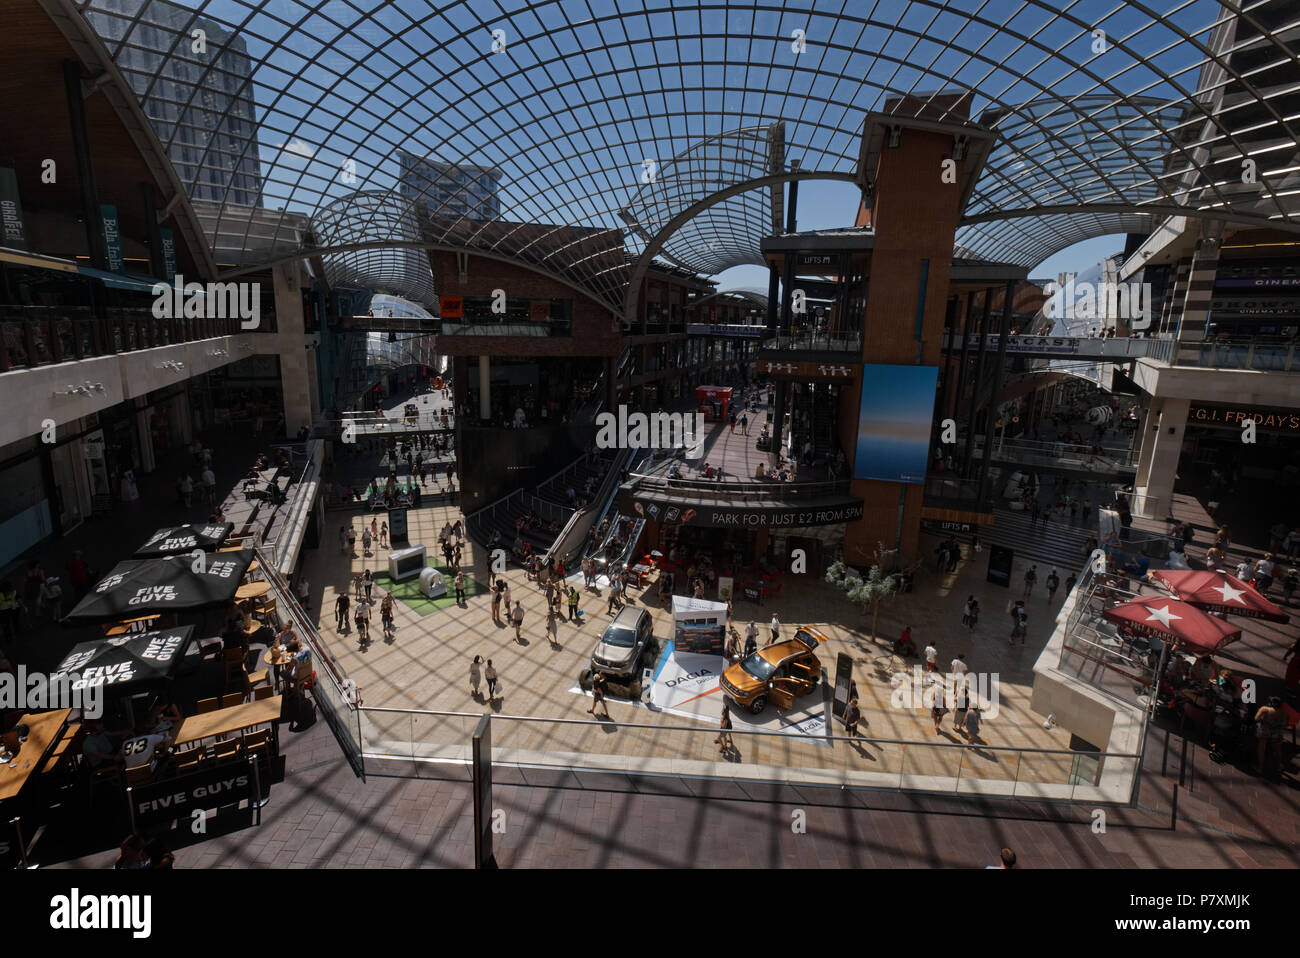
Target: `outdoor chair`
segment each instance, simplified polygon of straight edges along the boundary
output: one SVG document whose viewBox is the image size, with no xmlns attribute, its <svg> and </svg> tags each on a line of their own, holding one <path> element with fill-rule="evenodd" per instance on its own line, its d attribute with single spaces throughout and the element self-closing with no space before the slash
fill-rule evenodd
<svg viewBox="0 0 1300 958">
<path fill-rule="evenodd" d="M 220 702 L 218 698 L 214 697 L 200 700 L 196 703 L 196 714 L 202 714 L 218 710 L 220 707 Z"/>
<path fill-rule="evenodd" d="M 236 692 L 226 694 L 221 697 L 221 708 L 229 708 L 241 704 L 244 698 L 244 694 L 240 692 Z"/>
</svg>

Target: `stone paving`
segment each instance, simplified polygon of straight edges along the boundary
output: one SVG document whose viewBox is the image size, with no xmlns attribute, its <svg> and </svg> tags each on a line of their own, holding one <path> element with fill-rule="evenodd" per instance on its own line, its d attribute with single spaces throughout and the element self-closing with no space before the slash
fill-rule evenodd
<svg viewBox="0 0 1300 958">
<path fill-rule="evenodd" d="M 875 739 L 954 746 L 946 749 L 836 743 L 830 748 L 799 735 L 737 737 L 738 751 L 729 760 L 745 764 L 951 775 L 1064 782 L 1069 760 L 990 751 L 994 748 L 1065 749 L 1069 733 L 1041 727 L 1044 719 L 1028 710 L 1032 669 L 1064 596 L 1060 591 L 1050 603 L 1042 583 L 1030 601 L 1029 644 L 1009 646 L 1006 606 L 1012 592 L 984 582 L 984 554 L 964 559 L 954 574 L 924 571 L 911 594 L 897 596 L 881 607 L 875 642 L 869 638 L 870 619 L 818 576 L 786 574 L 782 594 L 761 607 L 741 602 L 735 623 L 741 631 L 754 619 L 765 637 L 771 612 L 778 611 L 787 630 L 802 624 L 820 627 L 831 639 L 819 654 L 827 679 L 815 695 L 828 695 L 838 652 L 852 655 L 864 713 L 864 733 Z M 543 592 L 514 566 L 503 575 L 526 610 L 522 641 L 515 641 L 513 629 L 492 622 L 488 595 L 421 617 L 399 603 L 395 637 L 379 638 L 376 614 L 371 643 L 363 647 L 354 631 L 339 633 L 332 616 L 335 597 L 363 568 L 382 569 L 388 550 L 376 548 L 373 556 L 348 555 L 338 548 L 336 527 L 305 563 L 322 636 L 358 688 L 365 706 L 480 714 L 490 708 L 501 715 L 587 721 L 590 699 L 572 691 L 609 616 L 605 595 L 583 591 L 584 623 L 547 622 Z M 579 755 L 595 752 L 660 760 L 720 761 L 713 738 L 720 703 L 703 723 L 611 698 L 609 724 L 505 723 L 494 742 L 499 747 Z M 980 748 L 967 749 L 947 718 L 937 735 L 927 708 L 892 708 L 890 677 L 921 665 L 892 654 L 889 643 L 910 623 L 918 649 L 935 640 L 944 672 L 955 655 L 964 653 L 971 672 L 996 675 L 1000 711 L 983 723 Z M 367 714 L 367 749 L 408 755 L 412 734 L 423 746 L 452 745 L 462 750 L 468 742 L 471 720 Z M 503 698 L 488 704 L 471 696 L 467 666 L 475 653 L 493 660 L 505 689 Z M 436 548 L 438 530 L 461 516 L 450 507 L 429 507 L 409 512 L 410 541 Z M 657 636 L 671 637 L 671 616 L 652 583 L 631 592 L 631 601 L 651 611 Z M 971 593 L 981 598 L 982 618 L 973 635 L 961 625 L 962 606 Z M 468 542 L 465 566 L 481 584 L 488 580 L 483 551 Z M 786 721 L 772 705 L 755 727 L 776 730 Z M 923 554 L 932 555 L 937 541 L 926 539 Z"/>
</svg>

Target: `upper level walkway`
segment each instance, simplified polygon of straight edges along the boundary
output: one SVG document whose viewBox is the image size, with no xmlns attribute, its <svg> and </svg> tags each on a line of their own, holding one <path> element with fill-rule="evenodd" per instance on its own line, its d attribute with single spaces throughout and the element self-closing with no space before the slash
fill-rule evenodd
<svg viewBox="0 0 1300 958">
<path fill-rule="evenodd" d="M 1008 337 L 1006 354 L 1024 357 L 1089 360 L 1118 362 L 1141 358 L 1150 358 L 1168 363 L 1172 361 L 1177 344 L 1173 339 L 1061 337 L 1055 336 L 1017 336 Z M 953 351 L 963 349 L 964 337 L 960 332 L 947 332 L 944 337 L 944 349 Z M 997 352 L 1000 346 L 1000 334 L 991 333 L 984 336 L 986 352 Z M 979 335 L 971 336 L 970 349 L 978 349 Z"/>
</svg>

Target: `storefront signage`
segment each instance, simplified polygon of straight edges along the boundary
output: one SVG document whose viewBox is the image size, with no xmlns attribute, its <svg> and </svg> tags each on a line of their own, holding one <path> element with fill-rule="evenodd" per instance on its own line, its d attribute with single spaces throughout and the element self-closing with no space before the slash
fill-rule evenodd
<svg viewBox="0 0 1300 958">
<path fill-rule="evenodd" d="M 1218 299 L 1212 300 L 1210 308 L 1213 317 L 1218 319 L 1242 316 L 1300 316 L 1300 298 L 1292 297 L 1248 297 Z"/>
<path fill-rule="evenodd" d="M 0 246 L 23 250 L 27 249 L 24 224 L 16 176 L 13 169 L 0 166 Z"/>
<path fill-rule="evenodd" d="M 727 528 L 795 528 L 824 525 L 832 525 L 861 519 L 863 515 L 863 504 L 861 500 L 845 499 L 835 504 L 798 506 L 774 505 L 767 509 L 750 506 L 718 506 L 698 505 L 694 508 L 686 507 L 684 502 L 657 498 L 648 498 L 624 491 L 620 496 L 620 508 L 632 513 L 656 516 L 662 511 L 666 522 L 676 521 L 698 527 Z"/>
<path fill-rule="evenodd" d="M 760 338 L 765 331 L 765 327 L 756 325 L 703 323 L 693 323 L 687 325 L 687 334 L 692 335 L 706 335 L 741 338 Z"/>
<path fill-rule="evenodd" d="M 128 793 L 135 827 L 140 828 L 171 821 L 179 818 L 190 819 L 196 809 L 207 811 L 253 798 L 253 775 L 250 766 L 231 764 L 131 789 Z"/>
<path fill-rule="evenodd" d="M 549 322 L 551 317 L 550 313 L 551 309 L 551 304 L 549 300 L 531 300 L 529 307 L 529 318 L 531 322 Z"/>
<path fill-rule="evenodd" d="M 119 273 L 123 272 L 123 257 L 120 232 L 120 225 L 116 208 L 114 204 L 101 204 L 101 219 L 107 259 L 107 267 L 109 271 Z"/>
<path fill-rule="evenodd" d="M 1289 432 L 1300 432 L 1300 411 L 1282 408 L 1206 406 L 1208 405 L 1191 405 L 1187 418 L 1190 424 L 1220 425 L 1239 428 L 1248 420 L 1254 421 L 1256 428 L 1279 430 Z"/>
<path fill-rule="evenodd" d="M 462 297 L 452 296 L 442 296 L 440 299 L 440 316 L 444 319 L 461 319 L 463 316 L 463 301 Z"/>
</svg>

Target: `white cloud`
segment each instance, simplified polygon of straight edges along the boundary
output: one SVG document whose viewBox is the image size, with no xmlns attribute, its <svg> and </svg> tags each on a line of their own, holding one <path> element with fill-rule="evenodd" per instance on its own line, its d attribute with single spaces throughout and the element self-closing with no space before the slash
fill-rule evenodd
<svg viewBox="0 0 1300 958">
<path fill-rule="evenodd" d="M 282 150 L 311 160 L 316 155 L 316 148 L 298 138 L 294 138 L 286 144 L 280 144 L 277 148 Z"/>
</svg>

